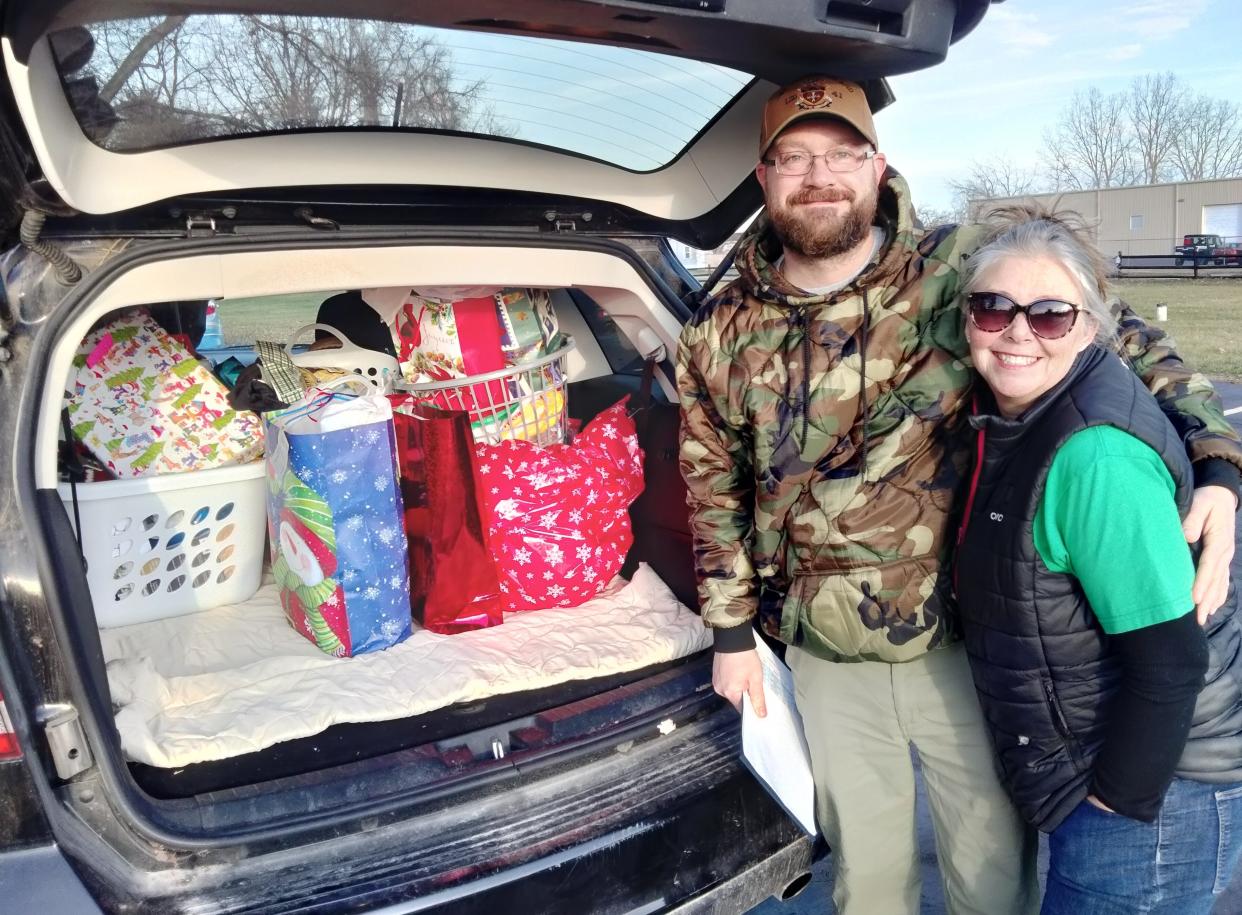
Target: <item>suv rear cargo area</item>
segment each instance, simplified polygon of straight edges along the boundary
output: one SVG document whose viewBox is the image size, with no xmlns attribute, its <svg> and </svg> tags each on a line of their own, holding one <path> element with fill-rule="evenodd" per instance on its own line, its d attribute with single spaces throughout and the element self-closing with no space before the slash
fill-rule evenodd
<svg viewBox="0 0 1242 915">
<path fill-rule="evenodd" d="M 303 911 L 305 893 L 279 891 L 269 877 L 283 855 L 312 853 L 330 835 L 348 845 L 359 879 L 381 896 L 458 885 L 534 861 L 558 870 L 556 854 L 630 854 L 668 829 L 719 829 L 701 822 L 762 822 L 762 856 L 745 842 L 740 857 L 801 869 L 810 847 L 736 763 L 736 716 L 711 692 L 709 640 L 695 614 L 690 544 L 676 507 L 685 503 L 677 470 L 669 356 L 679 327 L 676 295 L 630 248 L 594 242 L 589 250 L 550 246 L 386 242 L 361 247 L 276 247 L 264 252 L 195 251 L 157 257 L 121 256 L 88 288 L 48 307 L 37 338 L 45 380 L 40 408 L 25 413 L 23 433 L 39 490 L 35 505 L 46 610 L 29 616 L 30 632 L 54 633 L 68 669 L 62 685 L 80 738 L 51 759 L 78 866 L 101 893 L 144 910 L 183 910 L 197 896 L 207 911 Z M 237 604 L 101 630 L 78 546 L 73 507 L 57 474 L 61 397 L 75 351 L 92 326 L 126 307 L 212 300 L 230 328 L 230 298 L 254 314 L 294 293 L 314 297 L 352 286 L 461 283 L 465 281 L 547 289 L 576 346 L 567 365 L 567 406 L 576 426 L 643 387 L 644 356 L 653 360 L 655 393 L 639 422 L 649 488 L 633 507 L 634 536 L 624 573 L 593 605 L 512 615 L 495 628 L 445 637 L 424 633 L 385 651 L 353 658 L 331 659 L 288 627 L 269 575 L 254 596 Z M 384 688 L 407 701 L 408 712 L 351 714 Z M 388 829 L 417 860 L 398 867 L 374 838 Z M 181 722 L 198 730 L 190 739 L 165 717 L 181 695 Z M 333 683 L 298 668 L 357 671 Z M 330 869 L 306 887 L 332 898 Z M 691 859 L 650 864 L 678 874 Z M 478 673 L 470 677 L 472 637 L 478 645 Z M 295 657 L 266 657 L 275 641 Z M 232 722 L 215 714 L 220 702 L 238 714 Z M 410 651 L 422 635 L 435 651 Z M 617 888 L 618 904 L 642 888 Z M 505 651 L 506 638 L 535 649 Z M 725 879 L 698 874 L 687 886 Z M 380 871 L 366 872 L 369 853 Z M 167 533 L 160 517 L 151 532 Z"/>
</svg>

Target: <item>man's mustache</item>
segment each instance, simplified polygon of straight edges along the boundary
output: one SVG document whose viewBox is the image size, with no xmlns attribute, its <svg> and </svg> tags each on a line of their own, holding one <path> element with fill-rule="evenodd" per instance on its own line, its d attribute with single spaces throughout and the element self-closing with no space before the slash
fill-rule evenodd
<svg viewBox="0 0 1242 915">
<path fill-rule="evenodd" d="M 855 199 L 855 195 L 847 189 L 843 188 L 832 187 L 830 188 L 810 188 L 798 191 L 790 195 L 787 199 L 787 204 L 791 206 L 822 202 L 851 202 Z"/>
</svg>

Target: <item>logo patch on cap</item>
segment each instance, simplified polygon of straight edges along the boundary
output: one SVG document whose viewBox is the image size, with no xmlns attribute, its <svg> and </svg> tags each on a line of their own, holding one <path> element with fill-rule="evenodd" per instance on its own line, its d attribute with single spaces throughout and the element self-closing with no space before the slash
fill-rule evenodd
<svg viewBox="0 0 1242 915">
<path fill-rule="evenodd" d="M 760 126 L 760 154 L 765 153 L 779 133 L 803 118 L 814 117 L 836 118 L 850 125 L 874 146 L 876 137 L 870 109 L 861 88 L 851 83 L 824 76 L 808 76 L 776 91 L 766 102 Z"/>
<path fill-rule="evenodd" d="M 798 87 L 797 91 L 788 101 L 801 110 L 817 110 L 830 108 L 834 99 L 843 97 L 839 91 L 831 92 L 822 84 L 810 84 Z"/>
</svg>

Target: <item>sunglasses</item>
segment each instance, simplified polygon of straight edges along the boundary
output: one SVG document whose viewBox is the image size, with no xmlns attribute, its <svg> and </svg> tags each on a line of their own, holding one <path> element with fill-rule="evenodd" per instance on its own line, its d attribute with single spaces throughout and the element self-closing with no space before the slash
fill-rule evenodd
<svg viewBox="0 0 1242 915">
<path fill-rule="evenodd" d="M 1050 340 L 1062 338 L 1073 328 L 1080 309 L 1074 304 L 1055 299 L 1041 299 L 1024 306 L 1018 304 L 1003 294 L 992 292 L 977 292 L 967 295 L 967 307 L 971 322 L 981 331 L 988 333 L 997 333 L 1008 327 L 1019 313 L 1025 315 L 1028 325 L 1033 333 L 1041 338 Z"/>
</svg>

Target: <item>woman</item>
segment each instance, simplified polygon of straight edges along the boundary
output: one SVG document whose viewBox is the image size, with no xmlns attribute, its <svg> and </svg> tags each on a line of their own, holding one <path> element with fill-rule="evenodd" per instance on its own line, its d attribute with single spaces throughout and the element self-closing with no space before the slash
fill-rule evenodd
<svg viewBox="0 0 1242 915">
<path fill-rule="evenodd" d="M 1043 913 L 1206 913 L 1227 884 L 1242 847 L 1242 636 L 1232 599 L 1202 628 L 1196 619 L 1190 594 L 1194 567 L 1179 524 L 1191 496 L 1192 476 L 1181 441 L 1146 389 L 1107 345 L 1113 336 L 1103 261 L 1079 223 L 1035 206 L 997 211 L 995 230 L 971 260 L 964 283 L 967 335 L 974 367 L 985 382 L 976 397 L 977 462 L 959 540 L 956 579 L 972 671 L 1007 788 L 1027 822 L 1050 834 L 1050 866 Z"/>
</svg>

